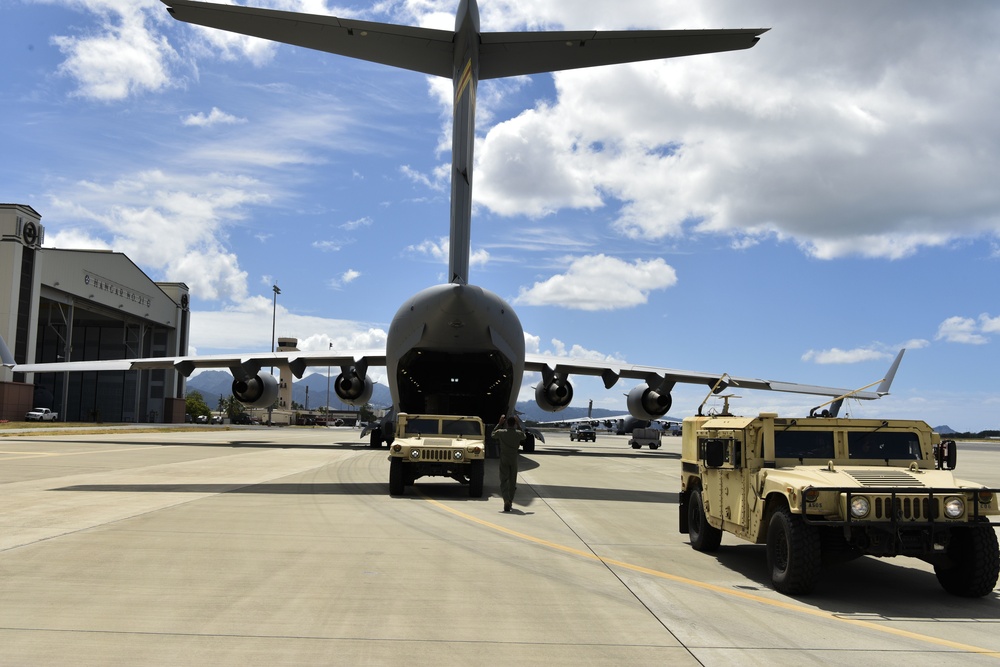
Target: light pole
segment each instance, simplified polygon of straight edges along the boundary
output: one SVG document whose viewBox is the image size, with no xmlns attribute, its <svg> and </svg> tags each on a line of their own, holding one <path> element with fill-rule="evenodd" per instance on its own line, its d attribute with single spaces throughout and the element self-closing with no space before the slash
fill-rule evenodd
<svg viewBox="0 0 1000 667">
<path fill-rule="evenodd" d="M 273 291 L 272 329 L 272 355 L 275 350 L 275 335 L 276 313 L 276 296 L 281 293 L 279 287 L 274 283 L 272 287 Z M 268 420 L 269 426 L 273 425 L 273 404 L 268 407 Z M 270 369 L 270 371 L 273 376 L 273 363 Z"/>
<path fill-rule="evenodd" d="M 326 404 L 326 426 L 329 427 L 330 425 L 330 380 L 331 368 L 328 364 L 328 374 Z M 329 344 L 329 349 L 332 350 L 332 341 Z"/>
<path fill-rule="evenodd" d="M 273 291 L 273 300 L 272 323 L 272 354 L 275 350 L 275 332 L 276 310 L 276 296 L 282 292 L 275 283 L 272 287 Z M 272 368 L 273 371 L 273 365 Z"/>
</svg>

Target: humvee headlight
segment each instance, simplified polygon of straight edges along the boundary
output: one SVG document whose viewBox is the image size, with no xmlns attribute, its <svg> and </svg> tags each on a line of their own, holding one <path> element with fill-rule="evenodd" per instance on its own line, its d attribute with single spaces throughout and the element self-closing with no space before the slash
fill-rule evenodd
<svg viewBox="0 0 1000 667">
<path fill-rule="evenodd" d="M 400 444 L 394 444 L 392 448 L 393 453 L 400 453 L 402 448 Z"/>
<path fill-rule="evenodd" d="M 992 503 L 993 499 L 993 493 L 986 490 L 982 490 L 977 492 L 978 503 L 986 505 Z"/>
<path fill-rule="evenodd" d="M 861 496 L 852 496 L 851 501 L 850 512 L 853 517 L 858 519 L 863 518 L 869 514 L 870 508 L 870 503 L 867 497 Z"/>
<path fill-rule="evenodd" d="M 461 461 L 464 457 L 464 453 L 460 450 L 455 450 L 453 453 L 453 457 L 455 461 Z"/>
<path fill-rule="evenodd" d="M 409 454 L 410 458 L 415 460 L 420 458 L 420 450 L 418 449 L 412 449 Z"/>
<path fill-rule="evenodd" d="M 820 493 L 817 489 L 810 487 L 803 490 L 803 497 L 805 501 L 811 503 L 816 502 L 819 498 Z"/>
<path fill-rule="evenodd" d="M 948 497 L 944 503 L 944 512 L 947 517 L 952 519 L 959 518 L 964 513 L 965 507 L 963 499 L 958 497 Z"/>
<path fill-rule="evenodd" d="M 468 453 L 472 455 L 479 455 L 481 448 L 478 446 L 469 446 L 467 449 Z"/>
</svg>

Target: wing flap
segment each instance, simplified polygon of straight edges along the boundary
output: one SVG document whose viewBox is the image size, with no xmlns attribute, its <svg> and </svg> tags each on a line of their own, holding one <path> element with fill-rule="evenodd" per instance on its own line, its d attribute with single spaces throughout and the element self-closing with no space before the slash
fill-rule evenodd
<svg viewBox="0 0 1000 667">
<path fill-rule="evenodd" d="M 408 26 L 352 20 L 335 17 L 184 0 L 162 0 L 173 17 L 180 21 L 368 61 L 433 75 L 451 78 L 453 74 L 453 32 Z"/>
<path fill-rule="evenodd" d="M 746 49 L 751 48 L 768 29 L 720 29 L 707 30 L 589 31 L 511 32 L 483 33 L 480 49 L 479 76 L 481 80 L 622 63 Z"/>
</svg>

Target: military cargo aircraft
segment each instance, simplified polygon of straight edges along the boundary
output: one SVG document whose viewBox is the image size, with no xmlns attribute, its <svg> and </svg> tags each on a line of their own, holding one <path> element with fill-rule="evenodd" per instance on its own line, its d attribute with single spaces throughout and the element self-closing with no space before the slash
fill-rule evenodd
<svg viewBox="0 0 1000 667">
<path fill-rule="evenodd" d="M 479 80 L 751 48 L 767 29 L 481 32 L 477 0 L 459 1 L 454 30 L 450 31 L 185 0 L 162 0 L 176 20 L 452 79 L 454 91 L 450 231 L 449 282 L 424 289 L 403 303 L 391 321 L 385 349 L 221 355 L 17 365 L 20 373 L 175 368 L 187 376 L 196 368 L 227 368 L 233 373 L 233 395 L 247 406 L 266 407 L 276 401 L 277 381 L 264 367 L 285 365 L 299 378 L 308 366 L 341 368 L 335 383 L 336 395 L 344 402 L 361 406 L 371 398 L 373 386 L 367 369 L 384 365 L 395 411 L 413 413 L 474 415 L 491 424 L 500 414 L 512 414 L 525 370 L 542 374 L 534 394 L 539 407 L 555 413 L 573 400 L 572 374 L 599 376 L 609 390 L 622 378 L 640 381 L 627 395 L 628 412 L 637 419 L 656 420 L 671 408 L 671 391 L 676 383 L 702 384 L 721 392 L 726 386 L 838 397 L 849 390 L 734 376 L 719 374 L 642 365 L 620 364 L 526 354 L 523 327 L 514 309 L 499 296 L 469 282 L 476 91 Z M 888 391 L 884 390 L 854 393 L 857 399 L 877 399 Z M 385 436 L 392 432 L 391 419 L 382 424 Z"/>
</svg>

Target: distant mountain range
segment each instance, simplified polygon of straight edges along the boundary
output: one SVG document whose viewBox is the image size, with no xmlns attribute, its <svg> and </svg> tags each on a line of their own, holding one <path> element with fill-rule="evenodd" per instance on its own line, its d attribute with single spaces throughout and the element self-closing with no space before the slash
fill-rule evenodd
<svg viewBox="0 0 1000 667">
<path fill-rule="evenodd" d="M 209 370 L 201 373 L 187 381 L 187 391 L 199 390 L 210 408 L 215 409 L 220 397 L 227 398 L 232 394 L 232 375 L 225 371 L 214 371 Z M 314 374 L 293 383 L 292 400 L 301 405 L 316 409 L 327 404 L 327 377 L 318 374 Z M 519 401 L 515 407 L 525 420 L 540 421 L 552 421 L 587 417 L 587 407 L 569 407 L 557 413 L 550 413 L 543 410 L 533 401 Z M 392 404 L 388 386 L 376 382 L 370 403 L 377 408 L 388 408 Z M 624 408 L 618 411 L 594 408 L 590 414 L 596 421 L 627 413 Z M 345 410 L 349 407 L 337 399 L 334 389 L 331 384 L 329 392 L 331 410 Z M 664 418 L 679 421 L 672 417 Z"/>
</svg>

